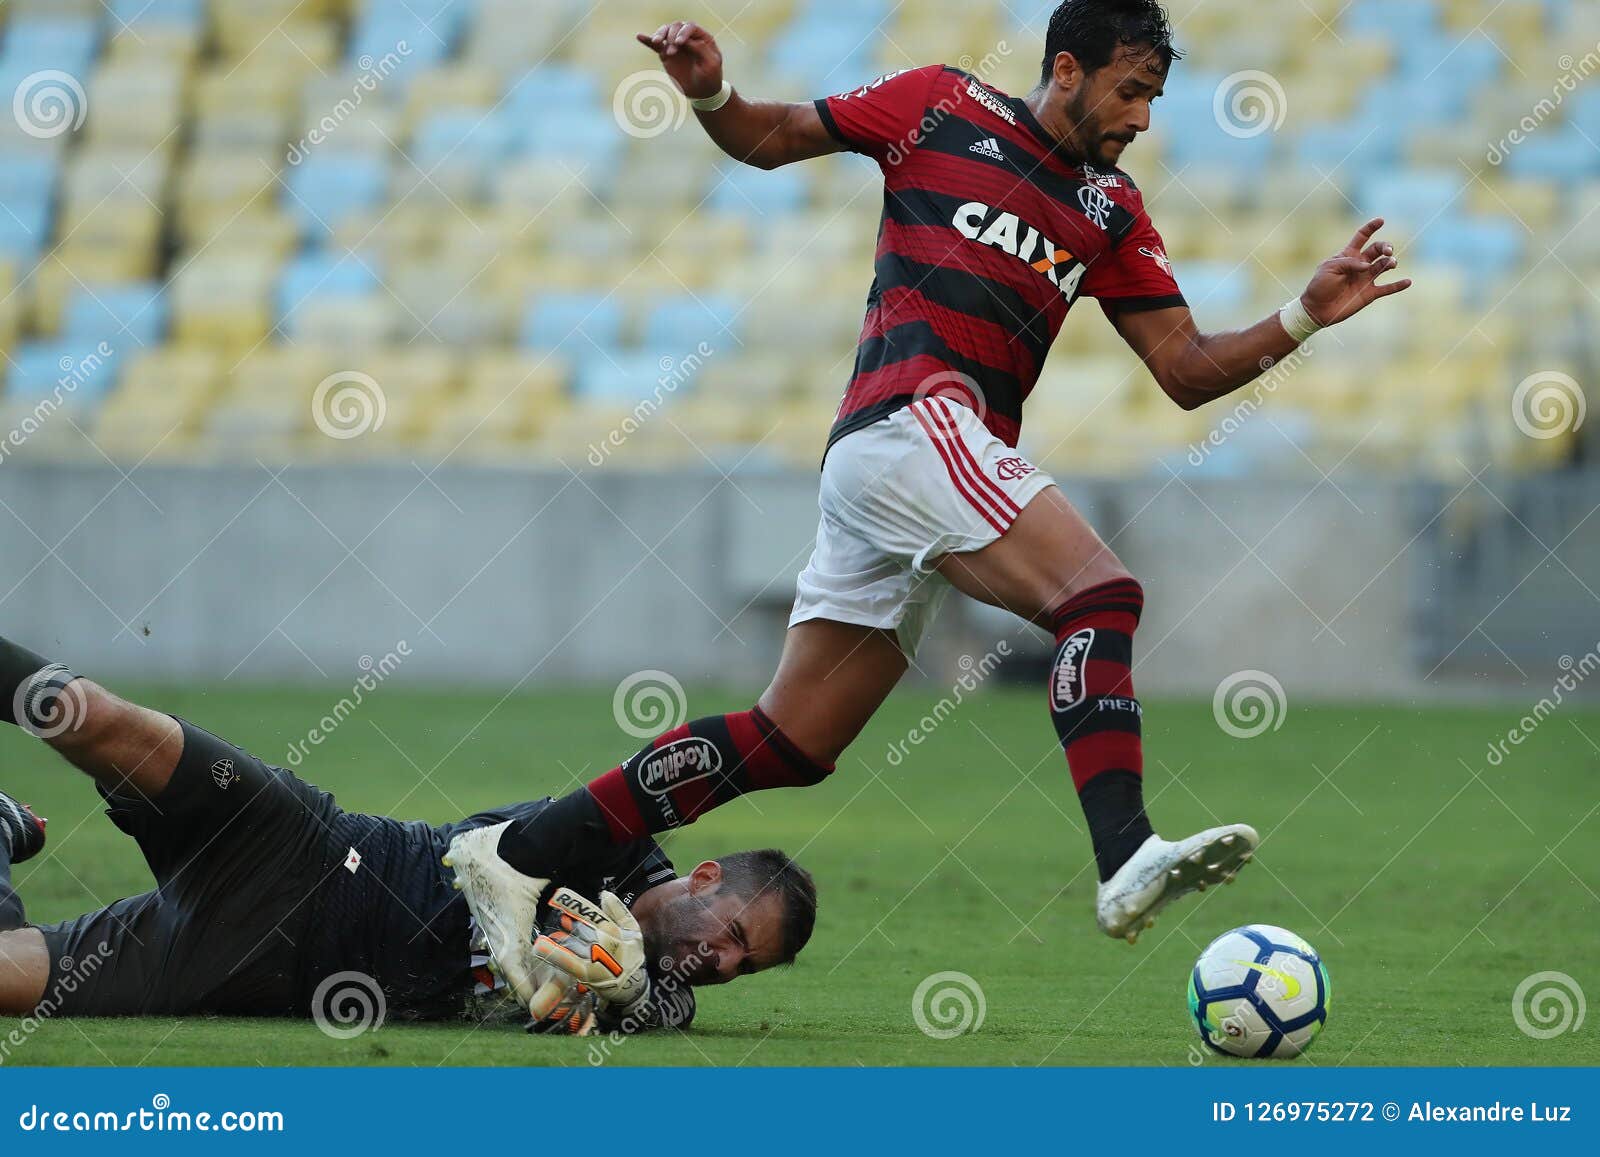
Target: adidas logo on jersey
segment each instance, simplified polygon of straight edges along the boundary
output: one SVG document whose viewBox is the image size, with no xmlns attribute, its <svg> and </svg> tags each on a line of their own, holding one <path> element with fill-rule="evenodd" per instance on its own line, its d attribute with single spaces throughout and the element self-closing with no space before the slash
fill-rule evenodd
<svg viewBox="0 0 1600 1157">
<path fill-rule="evenodd" d="M 990 137 L 971 146 L 970 151 L 994 160 L 1005 161 L 1005 156 L 996 138 Z"/>
</svg>

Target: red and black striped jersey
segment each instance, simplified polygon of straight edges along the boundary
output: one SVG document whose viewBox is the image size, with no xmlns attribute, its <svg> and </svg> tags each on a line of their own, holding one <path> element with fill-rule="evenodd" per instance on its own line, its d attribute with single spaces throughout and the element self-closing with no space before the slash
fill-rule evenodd
<svg viewBox="0 0 1600 1157">
<path fill-rule="evenodd" d="M 1097 298 L 1107 313 L 1184 305 L 1159 235 L 1132 180 L 1119 169 L 1104 170 L 1066 160 L 1022 100 L 1007 96 L 960 70 L 936 65 L 889 75 L 861 88 L 815 102 L 825 126 L 845 147 L 876 159 L 885 177 L 885 201 L 865 322 L 853 372 L 828 444 L 931 393 L 958 399 L 976 410 L 993 433 L 1013 447 L 1020 433 L 1021 411 L 1072 304 L 1081 295 Z"/>
</svg>

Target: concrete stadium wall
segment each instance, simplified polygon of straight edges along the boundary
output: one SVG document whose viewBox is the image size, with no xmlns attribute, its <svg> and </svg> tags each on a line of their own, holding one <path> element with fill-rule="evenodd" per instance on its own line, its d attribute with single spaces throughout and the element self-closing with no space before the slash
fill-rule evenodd
<svg viewBox="0 0 1600 1157">
<path fill-rule="evenodd" d="M 378 466 L 365 468 L 143 467 L 129 478 L 114 468 L 7 463 L 0 476 L 0 630 L 88 671 L 119 679 L 346 682 L 391 654 L 394 680 L 518 687 L 574 682 L 611 683 L 643 667 L 666 670 L 685 683 L 760 684 L 776 660 L 795 575 L 807 559 L 816 519 L 814 472 L 757 474 L 584 472 Z M 1068 484 L 1066 489 L 1146 585 L 1149 609 L 1138 647 L 1141 691 L 1209 695 L 1226 675 L 1248 667 L 1271 672 L 1294 694 L 1389 697 L 1434 689 L 1415 647 L 1418 524 L 1401 486 L 1199 481 L 1173 479 L 1129 484 Z M 1014 651 L 1042 650 L 1043 634 L 952 597 L 918 668 L 935 683 L 952 679 L 960 655 L 980 656 L 1005 637 Z"/>
</svg>

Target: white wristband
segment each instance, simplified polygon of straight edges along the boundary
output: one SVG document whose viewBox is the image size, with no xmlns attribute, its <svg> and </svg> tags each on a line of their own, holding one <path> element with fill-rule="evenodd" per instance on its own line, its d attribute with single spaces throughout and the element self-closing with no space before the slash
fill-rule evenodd
<svg viewBox="0 0 1600 1157">
<path fill-rule="evenodd" d="M 725 106 L 732 98 L 734 90 L 730 82 L 725 80 L 719 92 L 713 96 L 707 98 L 691 99 L 690 103 L 692 108 L 699 112 L 714 112 Z"/>
<path fill-rule="evenodd" d="M 1296 343 L 1303 343 L 1324 327 L 1314 319 L 1306 308 L 1301 298 L 1297 297 L 1284 306 L 1278 314 L 1281 323 L 1288 334 Z"/>
</svg>

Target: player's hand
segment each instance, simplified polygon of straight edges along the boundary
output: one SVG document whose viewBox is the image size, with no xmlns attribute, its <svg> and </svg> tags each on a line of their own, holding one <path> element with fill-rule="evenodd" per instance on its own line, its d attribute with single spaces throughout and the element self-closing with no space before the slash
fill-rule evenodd
<svg viewBox="0 0 1600 1157">
<path fill-rule="evenodd" d="M 722 54 L 711 34 L 694 22 L 677 21 L 664 25 L 652 34 L 637 34 L 637 40 L 657 53 L 666 72 L 689 99 L 703 99 L 715 96 L 721 91 L 724 79 Z"/>
<path fill-rule="evenodd" d="M 1385 222 L 1381 217 L 1370 221 L 1357 232 L 1348 246 L 1320 266 L 1302 297 L 1302 302 L 1315 321 L 1325 327 L 1337 324 L 1356 314 L 1376 300 L 1404 291 L 1412 285 L 1410 278 L 1379 285 L 1377 279 L 1397 267 L 1393 246 L 1387 242 L 1371 240 Z"/>
<path fill-rule="evenodd" d="M 596 1031 L 598 1005 L 595 994 L 587 986 L 566 978 L 566 983 L 550 982 L 560 994 L 554 1003 L 546 1008 L 539 1002 L 543 1014 L 531 1018 L 526 1027 L 528 1033 L 562 1035 L 587 1036 Z"/>
<path fill-rule="evenodd" d="M 650 986 L 643 937 L 636 919 L 616 895 L 603 891 L 599 907 L 564 886 L 548 902 L 557 919 L 553 928 L 537 937 L 532 950 L 541 960 L 592 989 L 599 999 L 618 1008 L 631 1007 L 648 995 Z"/>
</svg>

